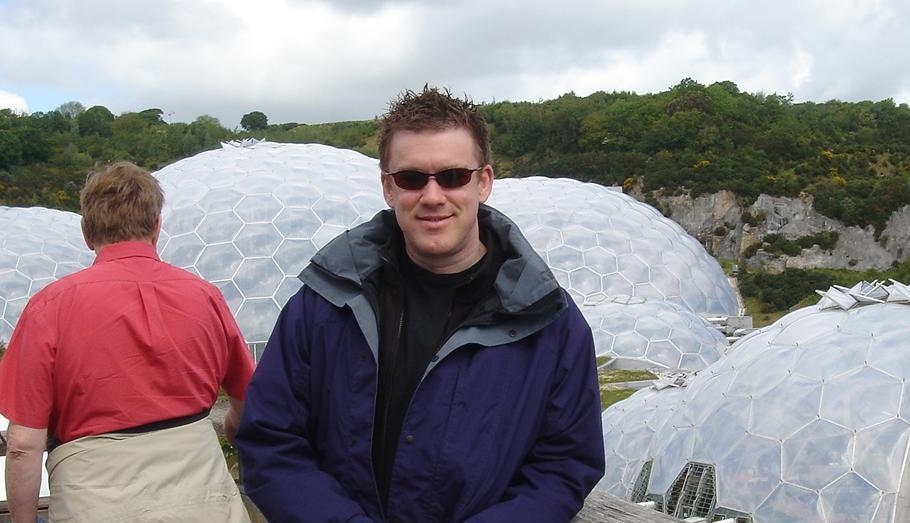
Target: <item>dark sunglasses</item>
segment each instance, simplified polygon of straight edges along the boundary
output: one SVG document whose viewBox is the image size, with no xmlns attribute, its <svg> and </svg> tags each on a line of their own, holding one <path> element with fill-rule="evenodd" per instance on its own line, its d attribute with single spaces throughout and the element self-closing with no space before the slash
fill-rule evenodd
<svg viewBox="0 0 910 523">
<path fill-rule="evenodd" d="M 383 173 L 392 177 L 396 185 L 400 188 L 407 190 L 419 190 L 426 186 L 431 177 L 435 179 L 439 186 L 445 189 L 449 189 L 461 187 L 469 183 L 474 172 L 481 170 L 484 166 L 472 169 L 468 168 L 451 168 L 433 174 L 429 174 L 415 170 L 404 170 L 392 173 Z"/>
</svg>

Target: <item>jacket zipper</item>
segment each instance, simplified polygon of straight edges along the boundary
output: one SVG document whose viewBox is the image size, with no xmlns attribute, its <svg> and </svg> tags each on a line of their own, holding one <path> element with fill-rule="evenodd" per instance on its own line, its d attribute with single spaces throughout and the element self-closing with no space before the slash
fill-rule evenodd
<svg viewBox="0 0 910 523">
<path fill-rule="evenodd" d="M 375 442 L 375 438 L 371 438 L 370 453 L 370 467 L 374 482 L 374 490 L 378 503 L 380 514 L 383 520 L 386 520 L 385 511 L 385 507 L 378 488 L 378 484 L 373 461 L 373 445 Z M 398 327 L 396 334 L 396 351 L 400 342 L 401 334 L 404 322 L 404 312 L 403 309 L 400 313 Z M 377 358 L 377 365 L 376 382 L 374 398 L 374 407 L 373 411 L 375 412 L 378 399 L 379 373 L 379 362 Z M 388 414 L 388 402 L 384 406 L 383 421 L 384 432 L 387 428 Z M 387 438 L 386 434 L 383 434 L 383 440 Z"/>
</svg>

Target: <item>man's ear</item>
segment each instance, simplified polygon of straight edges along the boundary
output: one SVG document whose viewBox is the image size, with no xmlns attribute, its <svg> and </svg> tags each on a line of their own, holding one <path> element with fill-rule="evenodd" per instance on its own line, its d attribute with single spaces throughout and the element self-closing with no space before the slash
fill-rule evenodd
<svg viewBox="0 0 910 523">
<path fill-rule="evenodd" d="M 487 164 L 482 170 L 477 173 L 478 179 L 479 201 L 484 204 L 492 192 L 492 187 L 495 176 L 494 170 L 491 165 Z"/>
<path fill-rule="evenodd" d="M 380 174 L 380 179 L 383 191 L 383 195 L 386 202 L 389 207 L 394 207 L 394 181 L 391 176 Z"/>
</svg>

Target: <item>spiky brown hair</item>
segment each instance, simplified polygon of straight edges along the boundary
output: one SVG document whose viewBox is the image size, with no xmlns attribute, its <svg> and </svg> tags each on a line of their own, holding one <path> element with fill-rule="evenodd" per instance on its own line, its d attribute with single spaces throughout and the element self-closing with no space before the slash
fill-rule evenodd
<svg viewBox="0 0 910 523">
<path fill-rule="evenodd" d="M 474 103 L 470 99 L 454 97 L 448 89 L 441 89 L 425 85 L 421 92 L 407 90 L 401 93 L 398 98 L 390 103 L 388 112 L 383 116 L 380 123 L 379 144 L 380 168 L 387 172 L 389 159 L 389 148 L 395 132 L 406 130 L 416 132 L 428 130 L 440 130 L 452 128 L 466 128 L 474 138 L 484 165 L 492 163 L 489 133 L 484 117 L 479 114 Z"/>
</svg>

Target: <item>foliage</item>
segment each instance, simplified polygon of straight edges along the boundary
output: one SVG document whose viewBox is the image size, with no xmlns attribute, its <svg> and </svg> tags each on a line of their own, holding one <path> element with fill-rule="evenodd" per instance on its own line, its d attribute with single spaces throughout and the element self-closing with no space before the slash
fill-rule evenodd
<svg viewBox="0 0 910 523">
<path fill-rule="evenodd" d="M 759 225 L 763 222 L 765 218 L 765 214 L 763 211 L 759 210 L 753 213 L 748 210 L 744 210 L 741 215 L 741 219 L 744 223 L 749 225 L 755 227 Z"/>
<path fill-rule="evenodd" d="M 836 282 L 835 277 L 819 271 L 787 268 L 782 273 L 776 274 L 760 272 L 747 272 L 739 277 L 738 281 L 741 294 L 745 297 L 759 299 L 762 303 L 760 310 L 766 312 L 788 309 L 808 296 L 813 295 L 816 289 L 826 289 Z"/>
<path fill-rule="evenodd" d="M 616 388 L 608 386 L 604 387 L 601 387 L 600 393 L 601 409 L 603 411 L 613 404 L 626 399 L 637 391 L 634 389 Z"/>
<path fill-rule="evenodd" d="M 268 119 L 266 115 L 259 111 L 254 111 L 243 115 L 240 121 L 240 124 L 245 130 L 250 131 L 265 130 L 268 126 Z"/>
<path fill-rule="evenodd" d="M 890 100 L 849 103 L 839 101 L 794 103 L 791 96 L 742 92 L 732 81 L 704 85 L 688 78 L 663 92 L 640 95 L 628 92 L 596 92 L 583 98 L 571 93 L 542 102 L 497 102 L 479 106 L 489 123 L 498 176 L 563 176 L 649 192 L 692 195 L 730 190 L 743 202 L 753 200 L 761 193 L 783 196 L 810 195 L 817 211 L 850 225 L 872 226 L 879 235 L 893 212 L 910 201 L 910 107 Z M 84 175 L 96 165 L 125 158 L 151 170 L 220 145 L 221 141 L 251 137 L 280 142 L 321 143 L 377 156 L 378 121 L 372 120 L 311 125 L 271 124 L 258 110 L 246 114 L 243 133 L 225 129 L 214 117 L 201 116 L 191 123 L 166 124 L 158 107 L 115 116 L 101 105 L 85 109 L 79 102 L 68 102 L 53 112 L 22 115 L 0 110 L 0 205 L 44 205 L 73 210 Z M 765 216 L 744 212 L 743 222 L 758 226 Z"/>
<path fill-rule="evenodd" d="M 875 270 L 857 271 L 838 269 L 786 269 L 783 273 L 773 274 L 757 271 L 749 271 L 739 276 L 739 289 L 744 298 L 761 312 L 770 313 L 788 310 L 798 304 L 808 304 L 817 302 L 816 290 L 824 290 L 835 284 L 850 287 L 860 281 L 887 281 L 891 279 L 910 285 L 910 258 L 884 271 Z"/>
<path fill-rule="evenodd" d="M 762 243 L 749 246 L 743 253 L 744 259 L 753 256 L 760 247 L 765 251 L 772 254 L 784 254 L 790 256 L 796 256 L 800 254 L 802 250 L 810 248 L 814 245 L 818 245 L 823 250 L 829 251 L 833 250 L 839 237 L 838 231 L 821 231 L 814 234 L 800 237 L 795 239 L 789 239 L 780 234 L 773 233 L 765 236 Z"/>
<path fill-rule="evenodd" d="M 0 360 L 2 360 L 6 350 L 6 345 L 4 341 L 2 340 L 0 340 Z"/>
</svg>

